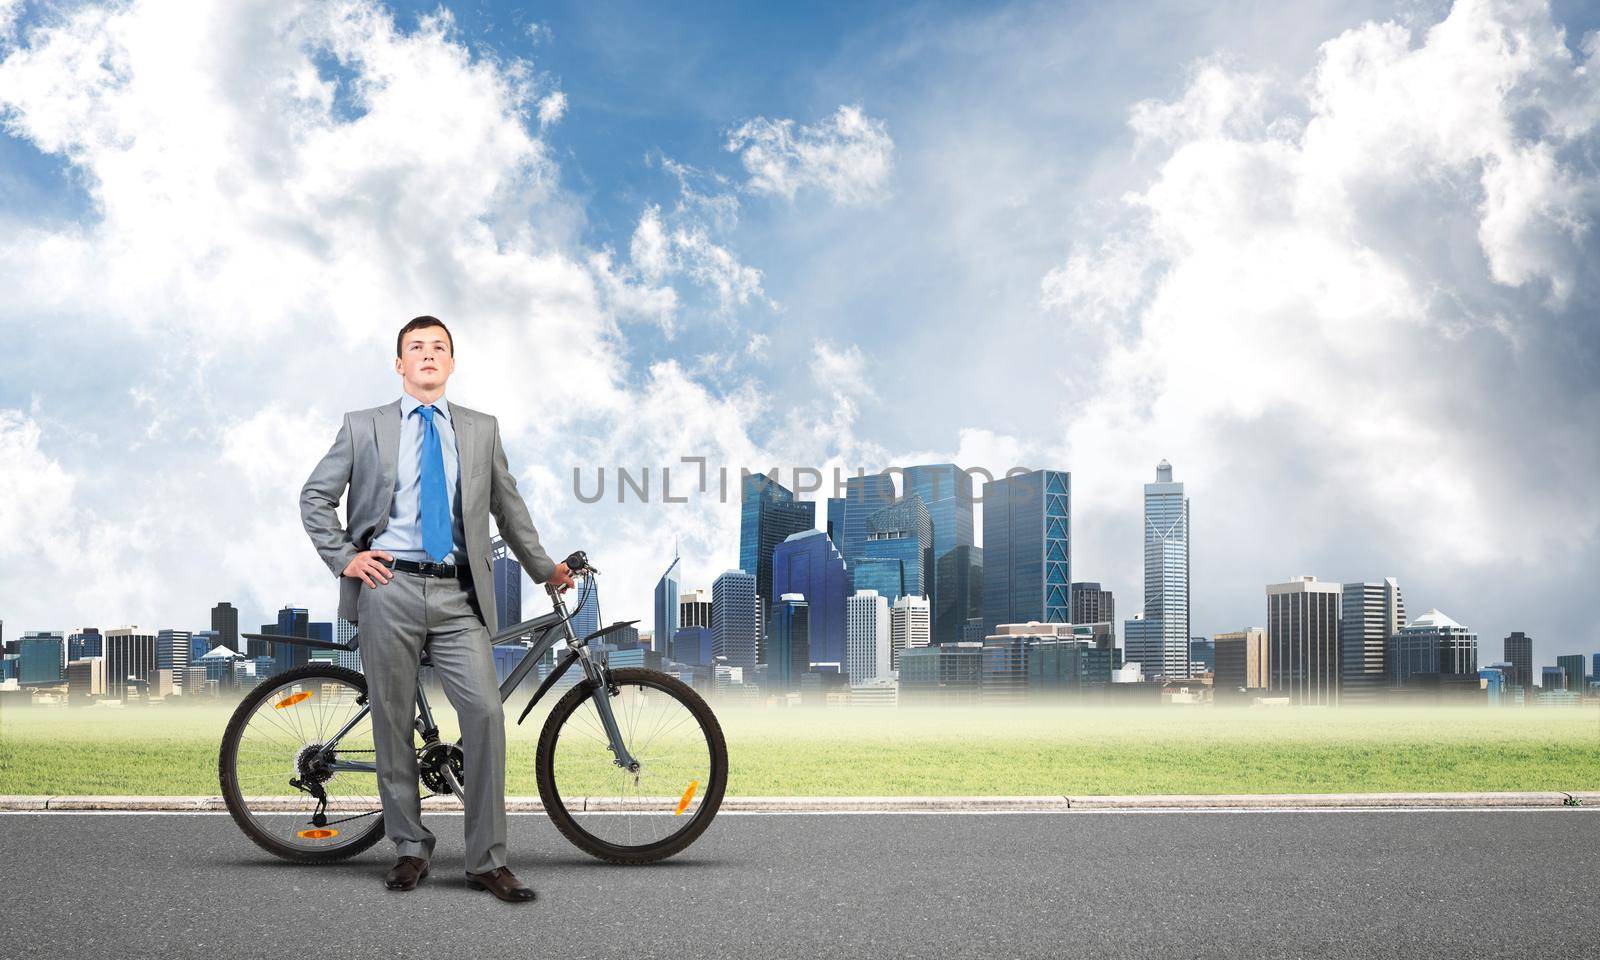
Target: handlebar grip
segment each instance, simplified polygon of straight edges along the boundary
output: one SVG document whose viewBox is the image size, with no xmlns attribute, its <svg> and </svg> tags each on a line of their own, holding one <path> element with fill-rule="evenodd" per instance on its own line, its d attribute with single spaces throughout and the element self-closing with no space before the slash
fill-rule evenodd
<svg viewBox="0 0 1600 960">
<path fill-rule="evenodd" d="M 580 550 L 574 550 L 565 559 L 567 573 L 601 573 L 589 564 L 589 556 Z"/>
</svg>

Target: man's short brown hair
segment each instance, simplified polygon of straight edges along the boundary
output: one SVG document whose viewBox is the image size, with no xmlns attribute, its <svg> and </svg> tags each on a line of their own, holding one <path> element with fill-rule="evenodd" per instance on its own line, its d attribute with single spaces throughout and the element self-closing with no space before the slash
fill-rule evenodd
<svg viewBox="0 0 1600 960">
<path fill-rule="evenodd" d="M 445 331 L 448 344 L 453 358 L 453 340 L 448 329 L 443 322 L 434 317 L 425 315 L 416 317 L 403 326 L 397 335 L 396 348 L 396 357 L 401 357 L 404 340 L 407 333 L 419 329 L 437 326 Z"/>
</svg>

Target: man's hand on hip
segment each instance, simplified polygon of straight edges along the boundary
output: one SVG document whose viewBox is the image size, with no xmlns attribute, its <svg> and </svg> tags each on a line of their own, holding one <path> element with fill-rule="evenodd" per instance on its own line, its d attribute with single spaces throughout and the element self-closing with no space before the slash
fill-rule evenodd
<svg viewBox="0 0 1600 960">
<path fill-rule="evenodd" d="M 381 583 L 387 583 L 393 576 L 391 568 L 379 562 L 379 558 L 392 561 L 393 557 L 385 551 L 377 550 L 368 550 L 357 554 L 343 571 L 343 576 L 364 580 L 369 587 L 374 588 Z"/>
</svg>

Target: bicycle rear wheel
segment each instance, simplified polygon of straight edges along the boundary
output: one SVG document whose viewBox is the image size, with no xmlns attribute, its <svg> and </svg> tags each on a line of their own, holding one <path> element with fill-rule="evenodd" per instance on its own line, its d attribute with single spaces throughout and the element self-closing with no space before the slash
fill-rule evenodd
<svg viewBox="0 0 1600 960">
<path fill-rule="evenodd" d="M 253 842 L 277 856 L 299 862 L 327 862 L 345 859 L 370 847 L 383 836 L 383 821 L 375 773 L 341 769 L 336 761 L 374 762 L 375 754 L 370 714 L 363 717 L 329 750 L 323 749 L 332 737 L 364 709 L 367 687 L 363 674 L 330 664 L 310 664 L 270 677 L 241 700 L 226 729 L 219 756 L 219 776 L 222 795 L 233 820 Z M 318 790 L 327 797 L 319 811 Z"/>
<path fill-rule="evenodd" d="M 541 732 L 536 759 L 537 781 L 545 810 L 560 831 L 583 851 L 608 862 L 634 864 L 658 861 L 683 850 L 705 831 L 721 803 L 727 780 L 727 751 L 721 727 L 705 701 L 681 680 L 661 672 L 637 668 L 619 668 L 609 673 L 614 688 L 608 700 L 627 749 L 640 764 L 638 771 L 627 771 L 616 764 L 587 678 L 575 686 L 555 705 Z"/>
</svg>

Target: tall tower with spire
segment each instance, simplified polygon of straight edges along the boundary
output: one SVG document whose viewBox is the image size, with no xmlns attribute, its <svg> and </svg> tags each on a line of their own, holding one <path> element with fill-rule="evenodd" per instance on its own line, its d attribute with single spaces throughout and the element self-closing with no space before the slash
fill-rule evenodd
<svg viewBox="0 0 1600 960">
<path fill-rule="evenodd" d="M 1173 481 L 1172 465 L 1164 458 L 1156 467 L 1156 482 L 1144 484 L 1144 599 L 1143 616 L 1125 623 L 1126 661 L 1141 663 L 1146 677 L 1187 678 L 1190 674 L 1190 506 L 1182 483 Z"/>
<path fill-rule="evenodd" d="M 666 570 L 659 579 L 654 591 L 654 624 L 653 649 L 665 655 L 669 649 L 670 642 L 678 628 L 680 615 L 679 603 L 681 581 L 680 576 L 680 556 L 677 542 L 675 537 L 674 557 Z"/>
</svg>

